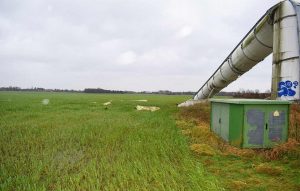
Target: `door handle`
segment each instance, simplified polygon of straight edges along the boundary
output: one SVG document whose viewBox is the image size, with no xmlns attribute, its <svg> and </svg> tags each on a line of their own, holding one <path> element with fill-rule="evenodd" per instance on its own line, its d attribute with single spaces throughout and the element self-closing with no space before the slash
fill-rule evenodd
<svg viewBox="0 0 300 191">
<path fill-rule="evenodd" d="M 265 129 L 268 130 L 268 124 L 266 122 Z"/>
</svg>

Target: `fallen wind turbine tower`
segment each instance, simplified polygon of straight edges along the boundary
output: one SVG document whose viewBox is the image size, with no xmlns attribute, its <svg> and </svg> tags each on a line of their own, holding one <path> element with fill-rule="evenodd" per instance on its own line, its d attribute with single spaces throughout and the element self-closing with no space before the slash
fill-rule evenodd
<svg viewBox="0 0 300 191">
<path fill-rule="evenodd" d="M 299 60 L 300 51 L 299 47 L 300 43 L 300 3 L 292 0 L 285 0 L 271 7 L 258 21 L 234 49 L 217 69 L 195 94 L 193 100 L 189 100 L 179 105 L 180 106 L 185 106 L 192 105 L 200 100 L 204 100 L 212 97 L 249 70 L 273 52 L 272 74 L 271 99 L 296 101 L 300 100 L 299 82 L 300 78 L 300 58 Z"/>
</svg>

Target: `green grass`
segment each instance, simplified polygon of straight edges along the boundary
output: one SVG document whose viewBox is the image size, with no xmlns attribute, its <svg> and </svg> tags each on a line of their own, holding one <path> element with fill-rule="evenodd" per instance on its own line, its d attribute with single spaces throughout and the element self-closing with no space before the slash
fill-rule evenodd
<svg viewBox="0 0 300 191">
<path fill-rule="evenodd" d="M 183 96 L 139 95 L 126 95 L 59 93 L 0 92 L 0 190 L 221 190 L 215 177 L 206 173 L 201 162 L 190 152 L 187 138 L 182 135 L 175 122 L 175 114 L 178 110 L 175 104 L 184 101 L 189 97 Z M 156 112 L 138 111 L 134 110 L 137 104 L 158 106 L 162 109 Z M 102 103 L 112 100 L 112 104 L 106 110 Z M 138 99 L 148 99 L 146 103 L 131 101 Z M 49 99 L 50 103 L 46 105 L 41 104 L 43 99 Z"/>
</svg>

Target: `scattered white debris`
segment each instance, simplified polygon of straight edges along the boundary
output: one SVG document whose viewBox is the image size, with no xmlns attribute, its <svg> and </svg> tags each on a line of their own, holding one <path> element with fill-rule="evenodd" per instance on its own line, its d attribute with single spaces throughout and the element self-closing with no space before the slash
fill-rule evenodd
<svg viewBox="0 0 300 191">
<path fill-rule="evenodd" d="M 138 111 L 144 110 L 153 112 L 158 110 L 161 108 L 154 106 L 143 106 L 137 105 L 136 108 Z"/>
<path fill-rule="evenodd" d="M 42 102 L 43 105 L 48 105 L 50 101 L 48 100 L 50 99 L 43 99 Z"/>
<path fill-rule="evenodd" d="M 111 101 L 107 102 L 102 104 L 105 106 L 112 104 L 111 103 Z"/>
<path fill-rule="evenodd" d="M 132 101 L 143 102 L 148 102 L 148 100 L 134 100 Z"/>
</svg>

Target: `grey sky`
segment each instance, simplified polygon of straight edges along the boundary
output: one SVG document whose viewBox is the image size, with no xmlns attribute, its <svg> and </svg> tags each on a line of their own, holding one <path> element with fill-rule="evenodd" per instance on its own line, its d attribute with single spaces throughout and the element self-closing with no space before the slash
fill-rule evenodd
<svg viewBox="0 0 300 191">
<path fill-rule="evenodd" d="M 90 87 L 97 88 L 128 90 L 148 90 L 197 91 L 206 80 L 256 22 L 272 5 L 276 4 L 279 0 L 213 0 L 104 0 L 0 0 L 0 86 L 38 87 L 51 88 L 81 89 Z M 224 90 L 228 91 L 237 90 L 241 88 L 266 90 L 270 89 L 271 79 L 271 58 L 269 57 Z"/>
</svg>

